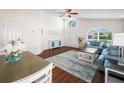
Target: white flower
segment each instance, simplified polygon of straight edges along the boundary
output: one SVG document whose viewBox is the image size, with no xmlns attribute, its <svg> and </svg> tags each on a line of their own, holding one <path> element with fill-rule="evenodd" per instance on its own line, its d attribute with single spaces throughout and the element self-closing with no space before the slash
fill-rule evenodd
<svg viewBox="0 0 124 93">
<path fill-rule="evenodd" d="M 20 50 L 20 47 L 15 45 L 14 45 L 12 49 L 12 51 L 15 51 L 13 52 Z"/>
<path fill-rule="evenodd" d="M 25 44 L 23 43 L 19 40 L 18 40 L 14 42 L 14 45 L 12 42 L 7 44 L 4 49 L 5 51 L 6 49 L 7 54 L 11 54 L 9 53 L 14 52 L 22 53 L 25 48 Z"/>
<path fill-rule="evenodd" d="M 12 46 L 13 47 L 11 43 L 9 43 L 5 46 L 5 50 L 7 51 L 7 54 L 10 54 L 12 50 Z"/>
<path fill-rule="evenodd" d="M 18 50 L 22 50 L 21 51 L 25 49 L 25 44 L 21 43 L 22 42 L 17 41 L 16 46 L 20 49 Z"/>
</svg>

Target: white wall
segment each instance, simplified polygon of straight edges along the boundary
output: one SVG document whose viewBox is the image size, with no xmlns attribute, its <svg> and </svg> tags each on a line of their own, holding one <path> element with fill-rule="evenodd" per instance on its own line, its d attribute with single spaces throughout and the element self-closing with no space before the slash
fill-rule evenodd
<svg viewBox="0 0 124 93">
<path fill-rule="evenodd" d="M 124 20 L 118 19 L 76 19 L 77 25 L 77 27 L 75 29 L 77 33 L 78 34 L 74 34 L 78 36 L 76 37 L 83 36 L 86 40 L 87 36 L 87 31 L 93 28 L 99 27 L 103 27 L 113 32 L 114 33 L 120 32 L 124 32 Z M 65 31 L 69 31 L 69 27 L 68 26 L 64 26 L 66 27 Z M 76 42 L 74 43 L 76 43 L 74 47 L 78 47 L 78 43 Z M 66 40 L 65 44 L 69 41 L 67 40 Z M 67 23 L 66 25 L 68 25 Z M 70 32 L 72 32 L 71 30 Z"/>
<path fill-rule="evenodd" d="M 87 31 L 93 28 L 100 27 L 102 27 L 112 31 L 113 33 L 116 32 L 124 32 L 124 28 L 123 23 L 124 25 L 124 20 L 121 20 L 117 19 L 119 20 L 115 19 L 81 19 L 80 21 L 80 19 L 77 21 L 78 23 L 77 27 L 78 35 L 83 35 L 85 37 L 87 35 Z"/>
<path fill-rule="evenodd" d="M 62 19 L 56 16 L 54 16 L 50 14 L 42 12 L 41 13 L 41 18 L 40 18 L 42 23 L 40 24 L 43 24 L 42 28 L 43 26 L 42 30 L 43 29 L 42 33 L 43 31 L 43 37 L 42 38 L 43 42 L 42 40 L 43 48 L 44 49 L 48 49 L 48 42 L 46 41 L 51 40 L 58 40 L 58 39 L 62 41 L 62 46 L 63 44 L 63 23 Z"/>
<path fill-rule="evenodd" d="M 62 37 L 60 33 L 58 36 L 49 34 L 50 29 L 51 30 L 54 31 L 56 30 L 61 32 L 62 30 L 62 20 L 59 18 L 55 16 L 50 15 L 46 13 L 42 10 L 0 10 L 0 23 L 3 23 L 7 21 L 12 21 L 19 22 L 23 24 L 23 41 L 25 42 L 27 49 L 31 51 L 33 53 L 38 54 L 42 52 L 43 50 L 48 48 L 48 41 L 46 40 L 51 39 L 63 39 L 60 37 Z"/>
</svg>

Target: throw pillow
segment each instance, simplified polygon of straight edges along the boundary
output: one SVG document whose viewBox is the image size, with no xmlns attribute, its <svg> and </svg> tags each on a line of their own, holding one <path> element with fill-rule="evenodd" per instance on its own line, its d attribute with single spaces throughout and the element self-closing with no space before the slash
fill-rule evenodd
<svg viewBox="0 0 124 93">
<path fill-rule="evenodd" d="M 101 42 L 99 46 L 102 47 L 104 47 L 105 43 L 103 42 Z"/>
<path fill-rule="evenodd" d="M 96 61 L 96 64 L 99 65 L 104 65 L 105 58 L 104 55 L 100 55 Z"/>
<path fill-rule="evenodd" d="M 87 46 L 91 46 L 91 44 L 88 40 L 87 45 Z"/>
<path fill-rule="evenodd" d="M 102 55 L 106 55 L 105 56 L 109 54 L 108 49 L 103 49 L 102 54 Z"/>
</svg>

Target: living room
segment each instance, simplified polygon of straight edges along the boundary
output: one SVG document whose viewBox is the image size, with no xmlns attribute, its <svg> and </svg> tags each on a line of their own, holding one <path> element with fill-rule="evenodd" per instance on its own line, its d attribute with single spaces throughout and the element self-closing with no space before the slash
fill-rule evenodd
<svg viewBox="0 0 124 93">
<path fill-rule="evenodd" d="M 22 10 L 16 9 L 6 9 L 8 10 L 0 9 L 0 30 L 1 28 L 0 35 L 0 50 L 1 50 L 0 54 L 3 59 L 14 65 L 20 64 L 20 60 L 24 58 L 22 54 L 18 59 L 19 59 L 19 62 L 13 60 L 14 58 L 8 57 L 8 53 L 12 55 L 16 52 L 10 51 L 10 44 L 8 48 L 8 45 L 11 41 L 12 47 L 16 41 L 20 44 L 19 42 L 21 41 L 22 49 L 16 49 L 17 47 L 14 49 L 18 51 L 19 50 L 23 51 L 28 51 L 32 54 L 26 53 L 24 56 L 29 56 L 25 59 L 33 57 L 31 54 L 38 56 L 42 58 L 49 62 L 45 64 L 48 68 L 40 72 L 39 77 L 33 76 L 29 74 L 30 78 L 26 79 L 26 78 L 22 79 L 22 76 L 18 75 L 18 79 L 17 77 L 15 81 L 13 77 L 9 79 L 7 76 L 10 75 L 10 72 L 6 72 L 9 74 L 6 76 L 2 75 L 0 78 L 1 82 L 38 82 L 43 81 L 42 82 L 65 83 L 79 83 L 88 82 L 101 83 L 108 82 L 108 74 L 115 78 L 110 82 L 123 82 L 124 77 L 123 76 L 123 64 L 119 65 L 119 69 L 121 66 L 121 69 L 112 71 L 106 68 L 106 66 L 114 65 L 109 61 L 114 59 L 118 69 L 118 60 L 123 56 L 120 54 L 118 55 L 119 48 L 116 43 L 117 43 L 116 37 L 123 37 L 124 27 L 124 22 L 123 18 L 124 10 L 108 9 L 99 10 L 97 9 L 20 9 Z M 48 80 L 42 81 L 43 80 L 41 73 L 45 73 L 45 71 L 50 71 L 48 76 Z M 23 70 L 20 66 L 18 70 Z M 111 52 L 112 56 L 108 56 Z M 35 80 L 32 80 L 32 77 L 35 78 Z M 33 68 L 31 64 L 30 69 Z M 6 66 L 4 63 L 1 65 Z M 1 68 L 1 72 L 4 68 Z M 107 72 L 112 72 L 112 74 Z M 27 77 L 27 73 L 25 73 L 26 76 Z M 121 34 L 116 33 L 122 33 Z M 37 68 L 40 69 L 40 67 Z M 6 57 L 7 54 L 7 59 Z"/>
</svg>

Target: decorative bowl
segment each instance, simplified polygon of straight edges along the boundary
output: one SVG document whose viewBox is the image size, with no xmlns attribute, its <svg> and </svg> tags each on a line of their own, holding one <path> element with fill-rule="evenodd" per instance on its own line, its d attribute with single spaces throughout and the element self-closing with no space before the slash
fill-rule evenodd
<svg viewBox="0 0 124 93">
<path fill-rule="evenodd" d="M 15 56 L 9 55 L 5 56 L 6 61 L 10 62 L 10 63 L 19 61 L 22 57 L 23 56 L 19 54 Z"/>
</svg>

